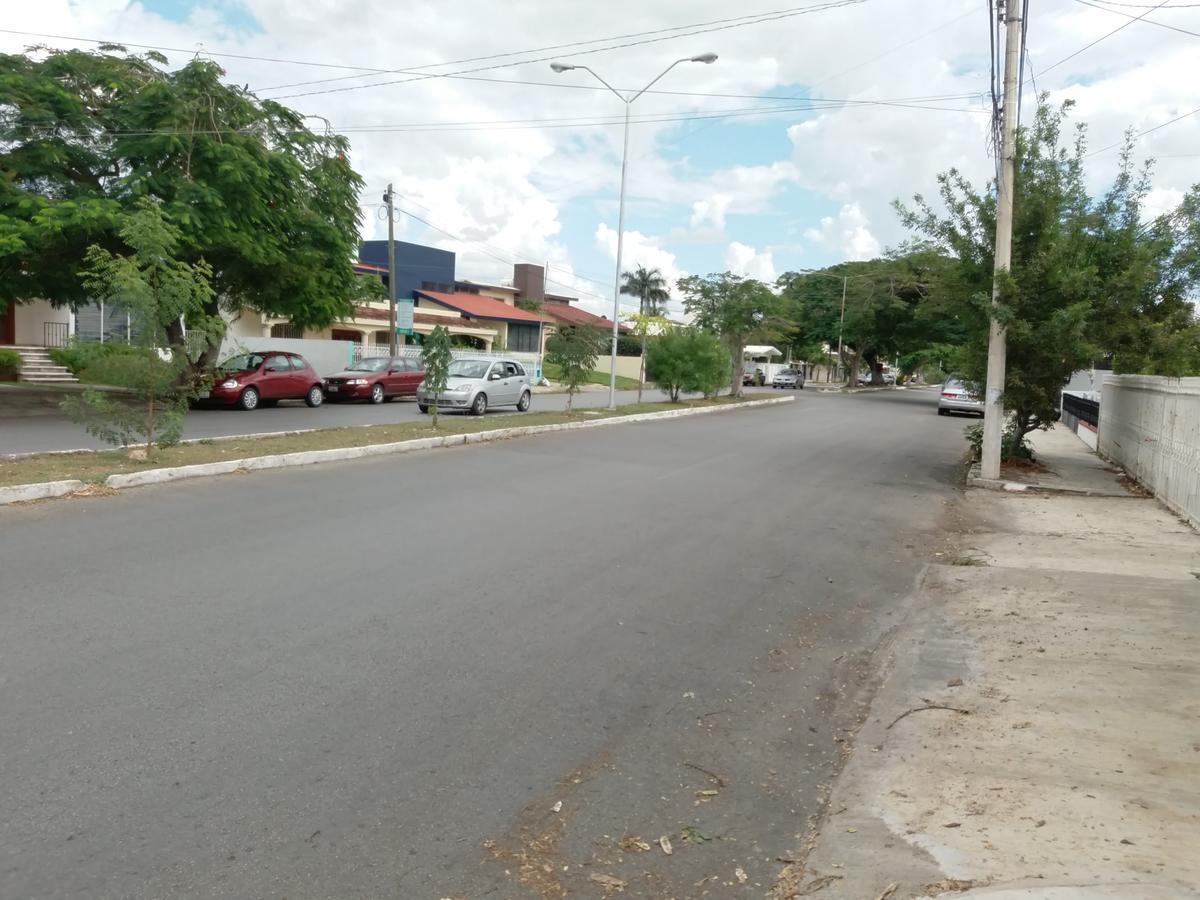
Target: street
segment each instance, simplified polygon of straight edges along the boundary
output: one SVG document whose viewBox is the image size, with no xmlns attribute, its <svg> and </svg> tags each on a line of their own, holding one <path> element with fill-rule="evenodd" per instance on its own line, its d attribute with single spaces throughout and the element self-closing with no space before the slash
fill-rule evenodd
<svg viewBox="0 0 1200 900">
<path fill-rule="evenodd" d="M 354 898 L 603 897 L 618 879 L 629 897 L 674 897 L 763 895 L 818 813 L 872 688 L 872 649 L 899 620 L 953 487 L 965 421 L 937 417 L 934 391 L 835 394 L 805 391 L 783 406 L 178 484 L 0 510 L 0 675 L 4 688 L 0 894 L 16 898 Z M 270 431 L 410 412 L 411 404 L 227 415 Z"/>
<path fill-rule="evenodd" d="M 310 409 L 301 401 L 285 401 L 275 408 L 260 408 L 252 412 L 230 409 L 199 409 L 188 412 L 183 439 L 205 439 L 236 435 L 400 422 L 422 418 L 414 400 L 399 400 L 375 406 L 365 402 L 345 403 L 327 402 L 317 409 Z M 109 445 L 88 434 L 83 427 L 58 414 L 16 417 L 8 416 L 0 407 L 0 454 L 87 449 L 108 449 Z M 566 393 L 537 393 L 533 399 L 532 409 L 536 411 L 563 410 L 566 406 Z M 608 404 L 608 391 L 585 391 L 575 396 L 573 406 L 583 408 L 602 407 Z M 617 391 L 617 405 L 636 403 L 637 391 Z M 658 402 L 667 398 L 659 391 L 647 388 L 643 398 L 645 402 Z M 512 407 L 489 410 L 488 415 L 494 416 L 514 413 Z M 773 392 L 769 388 L 747 388 L 746 392 Z"/>
</svg>

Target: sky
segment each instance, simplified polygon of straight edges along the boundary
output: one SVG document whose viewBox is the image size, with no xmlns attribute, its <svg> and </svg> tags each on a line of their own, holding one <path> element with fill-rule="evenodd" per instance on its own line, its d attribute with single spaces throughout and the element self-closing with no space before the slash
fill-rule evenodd
<svg viewBox="0 0 1200 900">
<path fill-rule="evenodd" d="M 610 3 L 380 0 L 42 0 L 5 9 L 0 52 L 19 52 L 31 44 L 89 47 L 99 40 L 164 49 L 174 67 L 201 53 L 219 61 L 230 79 L 313 117 L 351 138 L 351 163 L 365 178 L 362 233 L 368 239 L 387 235 L 380 198 L 389 181 L 396 186 L 399 238 L 455 250 L 459 279 L 506 282 L 515 262 L 549 263 L 550 290 L 575 295 L 592 311 L 611 311 L 625 105 L 585 69 L 553 73 L 550 61 L 586 66 L 619 91 L 636 92 L 677 60 L 715 52 L 716 63 L 681 62 L 630 106 L 623 267 L 657 267 L 672 284 L 683 275 L 730 271 L 771 282 L 781 273 L 876 256 L 907 238 L 891 203 L 917 193 L 936 194 L 936 174 L 955 166 L 981 187 L 996 168 L 989 146 L 989 15 L 986 0 L 796 0 L 791 8 L 761 0 L 742 6 L 716 0 L 616 0 Z M 1089 127 L 1088 181 L 1100 191 L 1113 177 L 1124 130 L 1147 131 L 1200 106 L 1200 5 L 1177 0 L 1099 0 L 1030 0 L 1022 116 L 1031 119 L 1037 92 L 1077 102 L 1071 118 Z M 1200 113 L 1140 136 L 1136 152 L 1157 158 L 1150 208 L 1172 208 L 1200 175 Z"/>
</svg>

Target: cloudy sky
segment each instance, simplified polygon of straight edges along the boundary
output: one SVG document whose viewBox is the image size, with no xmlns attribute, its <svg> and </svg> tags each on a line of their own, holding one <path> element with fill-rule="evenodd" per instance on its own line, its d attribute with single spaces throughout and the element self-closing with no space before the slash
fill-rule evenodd
<svg viewBox="0 0 1200 900">
<path fill-rule="evenodd" d="M 995 167 L 988 151 L 989 20 L 986 0 L 794 0 L 799 6 L 673 0 L 603 3 L 464 0 L 437 3 L 387 0 L 43 0 L 6 6 L 0 49 L 15 53 L 31 42 L 87 47 L 89 39 L 166 48 L 173 65 L 205 52 L 225 66 L 230 79 L 329 122 L 352 139 L 352 162 L 365 178 L 363 236 L 385 235 L 378 200 L 388 180 L 395 182 L 401 209 L 398 236 L 458 251 L 459 278 L 508 279 L 513 261 L 549 262 L 553 289 L 576 293 L 593 310 L 611 302 L 624 105 L 585 71 L 551 72 L 552 59 L 588 66 L 617 89 L 639 89 L 675 59 L 711 52 L 720 55 L 716 64 L 682 63 L 633 104 L 625 230 L 625 264 L 659 267 L 670 279 L 728 269 L 771 281 L 781 272 L 873 256 L 905 237 L 889 204 L 917 192 L 933 193 L 935 173 L 955 165 L 981 183 Z M 1122 131 L 1151 129 L 1200 106 L 1200 5 L 1176 0 L 1098 0 L 1030 0 L 1024 115 L 1030 116 L 1035 89 L 1078 101 L 1074 118 L 1090 125 L 1089 179 L 1100 190 L 1113 173 Z M 1200 176 L 1200 115 L 1192 115 L 1139 138 L 1139 152 L 1158 158 L 1153 205 L 1166 209 Z"/>
</svg>

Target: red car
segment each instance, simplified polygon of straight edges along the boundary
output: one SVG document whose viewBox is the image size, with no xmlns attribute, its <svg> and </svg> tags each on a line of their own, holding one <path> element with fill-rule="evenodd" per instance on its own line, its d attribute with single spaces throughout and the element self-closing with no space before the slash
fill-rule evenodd
<svg viewBox="0 0 1200 900">
<path fill-rule="evenodd" d="M 281 351 L 262 351 L 244 354 L 231 358 L 218 366 L 214 384 L 207 400 L 213 403 L 238 407 L 244 410 L 254 410 L 260 406 L 271 407 L 285 399 L 303 399 L 309 407 L 319 407 L 324 399 L 323 380 L 300 354 Z"/>
<path fill-rule="evenodd" d="M 425 376 L 421 360 L 405 357 L 366 357 L 353 364 L 346 370 L 326 378 L 326 394 L 330 400 L 367 400 L 377 404 L 396 397 L 415 396 L 419 385 Z"/>
</svg>

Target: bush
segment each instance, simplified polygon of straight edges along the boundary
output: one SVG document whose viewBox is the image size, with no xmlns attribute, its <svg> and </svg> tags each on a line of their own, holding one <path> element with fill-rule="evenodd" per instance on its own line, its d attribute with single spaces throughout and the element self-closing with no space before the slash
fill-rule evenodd
<svg viewBox="0 0 1200 900">
<path fill-rule="evenodd" d="M 1014 442 L 1016 438 L 1016 430 L 1014 422 L 1009 422 L 1006 426 L 1002 439 L 1001 450 L 1001 460 L 1021 459 L 1033 461 L 1034 455 L 1031 447 L 1022 435 L 1014 450 Z M 983 435 L 983 424 L 974 424 L 966 427 L 964 431 L 970 450 L 971 462 L 978 462 L 981 458 Z"/>
<path fill-rule="evenodd" d="M 67 368 L 82 381 L 96 383 L 99 379 L 85 375 L 87 370 L 102 366 L 104 362 L 118 356 L 136 354 L 137 349 L 121 341 L 109 341 L 102 343 L 95 341 L 85 341 L 73 338 L 66 346 L 51 348 L 49 354 L 52 361 Z"/>
<path fill-rule="evenodd" d="M 657 338 L 648 349 L 646 364 L 647 378 L 656 383 L 668 394 L 673 402 L 678 402 L 681 392 L 699 392 L 711 397 L 727 382 L 730 370 L 730 357 L 728 349 L 714 334 L 687 329 L 675 329 Z"/>
<path fill-rule="evenodd" d="M 0 349 L 0 380 L 10 380 L 16 377 L 20 370 L 22 363 L 22 359 L 19 353 L 13 350 L 4 349 Z"/>
</svg>

